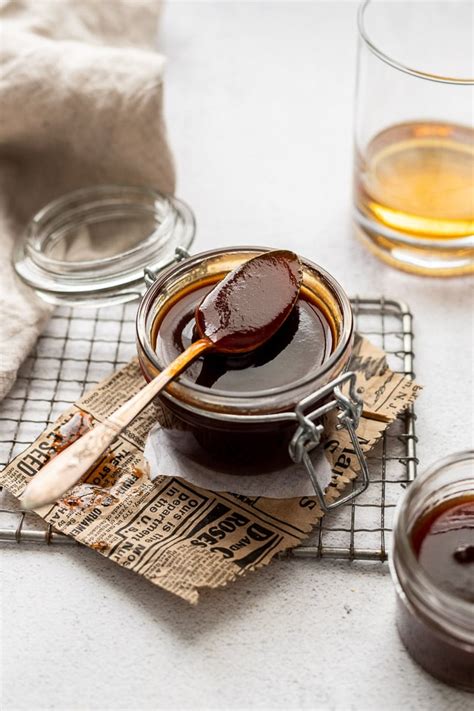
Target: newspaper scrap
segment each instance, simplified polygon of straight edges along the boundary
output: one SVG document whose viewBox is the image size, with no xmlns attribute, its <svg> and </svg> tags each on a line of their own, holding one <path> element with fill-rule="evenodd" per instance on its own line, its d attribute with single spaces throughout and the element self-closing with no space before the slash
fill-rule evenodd
<svg viewBox="0 0 474 711">
<path fill-rule="evenodd" d="M 92 470 L 55 505 L 38 509 L 37 513 L 57 530 L 92 548 L 105 557 L 143 576 L 153 583 L 191 603 L 197 603 L 200 588 L 223 586 L 250 571 L 268 564 L 278 553 L 298 545 L 307 537 L 322 514 L 315 497 L 307 496 L 287 498 L 250 497 L 228 492 L 214 492 L 186 481 L 186 472 L 179 478 L 163 474 L 150 481 L 143 452 L 149 431 L 161 417 L 159 407 L 151 403 L 122 434 Z M 97 386 L 66 412 L 0 474 L 0 483 L 16 496 L 20 496 L 31 478 L 51 458 L 96 422 L 102 421 L 143 386 L 143 378 L 136 359 Z M 357 337 L 351 368 L 357 372 L 357 386 L 365 401 L 365 410 L 392 420 L 412 402 L 420 388 L 408 378 L 389 369 L 383 352 L 364 339 Z M 326 493 L 327 501 L 333 501 L 358 472 L 356 457 L 344 430 L 336 430 L 334 413 L 327 417 L 324 449 L 331 466 L 332 479 Z M 367 452 L 380 437 L 388 423 L 362 417 L 357 433 L 363 449 Z"/>
</svg>

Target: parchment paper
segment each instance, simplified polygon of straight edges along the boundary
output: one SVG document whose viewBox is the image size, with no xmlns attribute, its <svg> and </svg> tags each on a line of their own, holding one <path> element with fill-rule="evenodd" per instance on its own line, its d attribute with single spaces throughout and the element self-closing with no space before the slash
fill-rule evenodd
<svg viewBox="0 0 474 711">
<path fill-rule="evenodd" d="M 57 504 L 36 511 L 58 530 L 89 546 L 111 560 L 192 603 L 197 603 L 200 588 L 226 585 L 237 577 L 269 563 L 277 553 L 298 545 L 309 533 L 322 514 L 315 498 L 307 495 L 287 498 L 273 498 L 269 495 L 252 497 L 228 492 L 215 492 L 185 480 L 187 472 L 181 471 L 181 479 L 164 471 L 153 482 L 149 478 L 143 452 L 148 433 L 160 415 L 157 405 L 151 404 L 117 440 L 92 471 Z M 101 383 L 65 413 L 0 474 L 0 483 L 16 496 L 21 495 L 30 479 L 47 461 L 95 422 L 102 421 L 144 384 L 135 358 L 129 364 Z M 420 387 L 406 377 L 389 370 L 383 353 L 360 337 L 356 342 L 351 367 L 357 374 L 357 388 L 364 398 L 366 410 L 394 419 L 415 397 Z M 325 423 L 327 435 L 323 448 L 331 468 L 331 479 L 326 495 L 328 501 L 335 500 L 347 484 L 357 476 L 357 464 L 348 434 L 335 430 L 336 414 L 331 413 Z M 388 424 L 363 418 L 358 429 L 358 436 L 365 452 L 373 446 Z"/>
<path fill-rule="evenodd" d="M 158 424 L 151 429 L 145 447 L 144 454 L 148 464 L 150 477 L 153 481 L 164 470 L 168 474 L 213 491 L 229 491 L 247 496 L 268 496 L 274 498 L 288 498 L 314 495 L 314 490 L 304 466 L 296 464 L 289 459 L 286 465 L 276 472 L 244 475 L 223 471 L 216 462 L 212 471 L 195 456 L 196 446 L 193 435 L 189 432 L 169 430 Z M 323 490 L 329 485 L 332 476 L 331 467 L 321 447 L 314 452 L 312 458 L 318 473 L 318 479 Z M 179 440 L 179 450 L 175 445 Z"/>
</svg>

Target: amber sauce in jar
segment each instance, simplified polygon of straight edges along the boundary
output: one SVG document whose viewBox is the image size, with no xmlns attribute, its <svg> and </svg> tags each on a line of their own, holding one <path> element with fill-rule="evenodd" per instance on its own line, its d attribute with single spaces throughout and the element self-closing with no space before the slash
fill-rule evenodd
<svg viewBox="0 0 474 711">
<path fill-rule="evenodd" d="M 418 520 L 411 533 L 411 541 L 419 563 L 437 586 L 470 602 L 474 602 L 474 495 L 466 495 L 447 500 L 437 506 Z"/>
<path fill-rule="evenodd" d="M 465 494 L 442 502 L 426 513 L 415 524 L 410 535 L 412 545 L 419 564 L 436 587 L 468 603 L 474 603 L 474 496 Z M 474 655 L 459 646 L 445 643 L 432 637 L 429 631 L 405 619 L 405 634 L 411 645 L 410 650 L 414 657 L 443 680 L 460 685 L 464 688 L 474 687 Z"/>
<path fill-rule="evenodd" d="M 442 681 L 474 692 L 474 452 L 462 452 L 451 456 L 435 465 L 411 484 L 397 509 L 390 566 L 397 593 L 397 625 L 401 638 L 410 654 L 423 668 Z"/>
</svg>

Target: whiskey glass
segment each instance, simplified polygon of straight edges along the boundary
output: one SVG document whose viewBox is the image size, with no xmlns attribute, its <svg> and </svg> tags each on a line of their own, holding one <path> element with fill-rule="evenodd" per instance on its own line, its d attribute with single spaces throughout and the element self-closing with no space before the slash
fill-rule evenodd
<svg viewBox="0 0 474 711">
<path fill-rule="evenodd" d="M 474 134 L 473 125 L 474 103 L 474 7 L 471 2 L 448 0 L 441 2 L 390 2 L 369 0 L 360 6 L 358 17 L 359 36 L 355 116 L 354 196 L 354 221 L 357 235 L 371 252 L 394 267 L 422 275 L 451 276 L 474 272 Z"/>
</svg>

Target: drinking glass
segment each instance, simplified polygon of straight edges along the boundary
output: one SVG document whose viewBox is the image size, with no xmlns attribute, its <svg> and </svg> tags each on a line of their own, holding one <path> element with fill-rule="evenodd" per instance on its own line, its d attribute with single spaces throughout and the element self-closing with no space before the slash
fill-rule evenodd
<svg viewBox="0 0 474 711">
<path fill-rule="evenodd" d="M 356 231 L 361 240 L 377 257 L 400 269 L 424 275 L 449 276 L 474 272 L 474 80 L 473 3 L 459 0 L 392 2 L 369 0 L 360 6 L 358 18 L 359 38 L 355 122 L 354 211 Z"/>
</svg>

